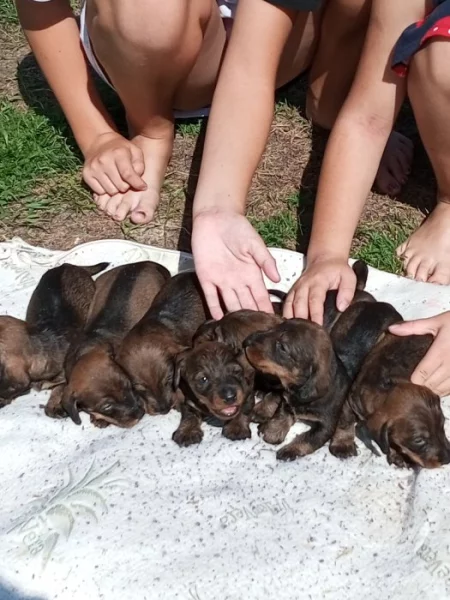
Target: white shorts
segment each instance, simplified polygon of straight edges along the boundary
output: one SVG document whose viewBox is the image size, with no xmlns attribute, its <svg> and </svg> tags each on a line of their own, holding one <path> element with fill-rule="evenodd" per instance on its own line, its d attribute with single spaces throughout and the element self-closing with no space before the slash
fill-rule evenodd
<svg viewBox="0 0 450 600">
<path fill-rule="evenodd" d="M 114 89 L 97 60 L 93 51 L 86 23 L 86 6 L 84 3 L 80 15 L 80 37 L 85 54 L 90 64 L 99 77 L 110 87 Z M 201 109 L 188 111 L 182 111 L 174 110 L 174 116 L 178 119 L 186 119 L 206 117 L 209 113 L 209 107 L 205 107 Z M 236 6 L 238 0 L 221 0 L 218 4 L 222 18 L 234 18 Z"/>
</svg>

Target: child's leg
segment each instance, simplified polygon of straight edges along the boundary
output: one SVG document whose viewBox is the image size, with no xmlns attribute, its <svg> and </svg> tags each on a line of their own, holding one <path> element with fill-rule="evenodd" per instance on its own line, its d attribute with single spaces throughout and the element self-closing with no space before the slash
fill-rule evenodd
<svg viewBox="0 0 450 600">
<path fill-rule="evenodd" d="M 450 121 L 449 117 L 450 97 L 450 41 L 440 38 L 431 42 L 416 54 L 412 61 L 408 78 L 408 91 L 420 134 L 436 175 L 438 191 L 437 206 L 418 231 L 413 234 L 406 243 L 398 247 L 398 254 L 403 257 L 406 271 L 409 276 L 421 281 L 426 281 L 443 284 L 450 284 Z"/>
<path fill-rule="evenodd" d="M 319 46 L 312 67 L 310 77 L 310 87 L 307 100 L 307 112 L 315 123 L 327 129 L 331 129 L 351 87 L 363 47 L 370 14 L 371 2 L 367 0 L 329 0 L 323 19 Z M 376 183 L 379 190 L 390 195 L 396 195 L 404 184 L 412 161 L 413 142 L 393 131 L 388 142 L 377 174 Z"/>
<path fill-rule="evenodd" d="M 87 25 L 95 55 L 124 104 L 134 142 L 143 150 L 145 163 L 144 179 L 149 188 L 144 192 L 131 191 L 111 197 L 105 196 L 99 199 L 99 206 L 116 219 L 123 220 L 129 212 L 134 222 L 145 222 L 151 219 L 159 200 L 160 190 L 171 154 L 173 142 L 173 108 L 184 109 L 199 108 L 210 103 L 225 43 L 225 30 L 215 0 L 193 0 L 181 3 L 171 0 L 137 0 L 133 2 L 118 0 L 87 0 Z"/>
</svg>

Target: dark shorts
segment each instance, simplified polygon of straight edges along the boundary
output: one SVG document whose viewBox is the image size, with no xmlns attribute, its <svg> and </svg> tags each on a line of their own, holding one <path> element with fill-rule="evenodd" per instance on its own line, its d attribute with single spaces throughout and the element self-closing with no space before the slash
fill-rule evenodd
<svg viewBox="0 0 450 600">
<path fill-rule="evenodd" d="M 434 7 L 426 17 L 422 20 L 409 26 L 403 33 L 399 39 L 394 49 L 392 67 L 395 72 L 402 77 L 406 76 L 410 61 L 415 53 L 420 50 L 427 41 L 434 38 L 450 38 L 450 0 L 434 0 Z"/>
</svg>

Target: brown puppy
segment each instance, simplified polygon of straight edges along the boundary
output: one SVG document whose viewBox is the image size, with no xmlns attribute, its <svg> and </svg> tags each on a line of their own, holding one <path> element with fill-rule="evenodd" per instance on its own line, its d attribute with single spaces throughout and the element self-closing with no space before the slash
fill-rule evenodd
<svg viewBox="0 0 450 600">
<path fill-rule="evenodd" d="M 226 344 L 237 352 L 243 351 L 242 345 L 245 339 L 253 333 L 269 330 L 284 321 L 279 314 L 271 314 L 250 310 L 240 310 L 225 315 L 220 321 L 210 320 L 199 328 L 194 338 L 194 345 L 203 341 L 213 341 Z M 260 423 L 265 422 L 273 416 L 281 398 L 273 390 L 279 388 L 279 383 L 277 379 L 270 381 L 268 375 L 262 377 L 257 373 L 255 379 L 255 391 L 262 398 L 256 405 L 252 413 L 251 420 Z M 273 303 L 281 307 L 282 303 Z M 244 354 L 245 363 L 249 364 Z"/>
<path fill-rule="evenodd" d="M 114 355 L 123 338 L 142 317 L 148 309 L 158 292 L 170 276 L 169 272 L 159 264 L 146 261 L 117 267 L 98 278 L 96 282 L 96 290 L 86 326 L 79 339 L 70 349 L 66 361 L 65 368 L 67 384 L 54 392 L 45 410 L 49 416 L 58 417 L 69 415 L 76 424 L 81 424 L 79 412 L 84 411 L 90 414 L 92 424 L 102 427 L 112 424 L 123 427 L 132 427 L 144 414 L 144 409 L 141 401 L 133 392 L 129 378 L 115 360 Z"/>
<path fill-rule="evenodd" d="M 278 378 L 283 391 L 283 401 L 279 405 L 273 418 L 259 428 L 266 442 L 277 444 L 282 442 L 296 419 L 305 421 L 312 426 L 309 431 L 296 437 L 292 442 L 277 452 L 277 458 L 281 460 L 292 460 L 311 453 L 323 446 L 333 436 L 350 383 L 344 368 L 334 352 L 329 335 L 324 328 L 303 319 L 291 319 L 266 332 L 253 334 L 243 342 L 247 358 L 254 368 L 262 374 Z"/>
<path fill-rule="evenodd" d="M 201 442 L 203 435 L 201 427 L 202 420 L 212 415 L 223 424 L 222 434 L 230 440 L 240 440 L 252 437 L 249 425 L 254 404 L 254 392 L 253 388 L 254 372 L 247 362 L 241 350 L 235 350 L 222 342 L 200 341 L 191 349 L 187 350 L 178 356 L 176 365 L 174 385 L 182 390 L 184 397 L 181 407 L 182 415 L 180 425 L 173 435 L 173 440 L 182 447 Z"/>
<path fill-rule="evenodd" d="M 415 466 L 433 468 L 450 462 L 450 445 L 444 430 L 444 419 L 439 398 L 427 388 L 410 383 L 411 374 L 429 348 L 433 339 L 431 335 L 419 336 L 399 337 L 386 333 L 367 357 L 349 394 L 348 407 L 352 412 L 348 412 L 347 422 L 341 421 L 340 426 L 335 435 L 339 437 L 344 456 L 354 454 L 355 415 L 359 423 L 359 433 L 362 440 L 372 449 L 369 438 L 375 440 L 387 457 L 389 463 L 400 467 Z"/>
<path fill-rule="evenodd" d="M 95 284 L 91 277 L 108 267 L 108 263 L 102 263 L 94 266 L 82 267 L 66 264 L 47 271 L 42 277 L 33 293 L 28 306 L 25 321 L 7 316 L 0 316 L 0 406 L 4 406 L 33 388 L 38 389 L 50 388 L 64 380 L 63 367 L 67 349 L 79 330 L 84 326 L 95 290 Z"/>
<path fill-rule="evenodd" d="M 197 277 L 194 272 L 184 272 L 175 276 L 168 281 L 159 293 L 147 313 L 125 338 L 117 353 L 117 360 L 130 377 L 135 392 L 143 401 L 148 414 L 166 414 L 180 398 L 175 381 L 176 355 L 191 346 L 193 337 L 199 326 L 208 318 L 207 305 Z"/>
</svg>

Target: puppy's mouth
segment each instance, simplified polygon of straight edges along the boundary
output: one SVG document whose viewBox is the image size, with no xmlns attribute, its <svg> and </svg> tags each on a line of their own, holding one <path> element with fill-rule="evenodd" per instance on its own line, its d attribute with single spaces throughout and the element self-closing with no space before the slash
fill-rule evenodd
<svg viewBox="0 0 450 600">
<path fill-rule="evenodd" d="M 226 418 L 230 418 L 234 416 L 238 413 L 240 406 L 236 405 L 232 405 L 234 406 L 228 406 L 224 408 L 219 411 L 219 415 Z"/>
</svg>

